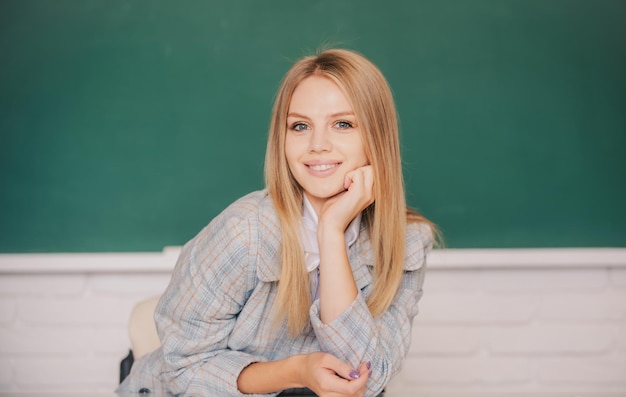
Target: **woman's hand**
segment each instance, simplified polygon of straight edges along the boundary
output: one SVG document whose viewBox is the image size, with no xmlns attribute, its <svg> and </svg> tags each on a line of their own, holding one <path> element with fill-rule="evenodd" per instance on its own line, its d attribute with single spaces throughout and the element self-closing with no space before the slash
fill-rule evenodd
<svg viewBox="0 0 626 397">
<path fill-rule="evenodd" d="M 362 363 L 356 370 L 346 363 L 329 353 L 315 352 L 304 356 L 303 364 L 301 368 L 300 376 L 304 385 L 321 397 L 361 397 L 365 394 L 367 381 L 371 373 L 366 363 Z"/>
<path fill-rule="evenodd" d="M 373 186 L 373 170 L 371 165 L 367 165 L 356 169 L 347 173 L 344 179 L 344 187 L 346 190 L 327 200 L 320 211 L 319 218 L 320 226 L 330 227 L 337 231 L 343 233 L 348 225 L 357 215 L 374 201 Z"/>
<path fill-rule="evenodd" d="M 369 364 L 362 363 L 356 370 L 330 353 L 315 352 L 308 354 L 300 354 L 280 360 L 253 363 L 243 369 L 237 380 L 237 386 L 240 392 L 247 394 L 264 394 L 291 388 L 307 387 L 321 397 L 362 397 L 365 393 L 367 381 L 370 375 Z"/>
<path fill-rule="evenodd" d="M 358 292 L 348 257 L 344 232 L 350 222 L 364 209 L 374 201 L 373 186 L 373 170 L 371 166 L 367 165 L 348 172 L 344 179 L 344 186 L 346 190 L 327 200 L 323 205 L 319 214 L 317 237 L 320 255 L 320 318 L 324 324 L 328 324 L 333 321 L 350 306 L 357 296 Z"/>
</svg>

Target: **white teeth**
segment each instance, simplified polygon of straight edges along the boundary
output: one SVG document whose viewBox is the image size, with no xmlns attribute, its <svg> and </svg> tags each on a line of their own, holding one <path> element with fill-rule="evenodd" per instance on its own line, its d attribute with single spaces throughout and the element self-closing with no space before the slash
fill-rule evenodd
<svg viewBox="0 0 626 397">
<path fill-rule="evenodd" d="M 317 171 L 324 171 L 334 167 L 337 164 L 324 164 L 320 165 L 310 165 L 309 167 L 314 170 Z"/>
</svg>

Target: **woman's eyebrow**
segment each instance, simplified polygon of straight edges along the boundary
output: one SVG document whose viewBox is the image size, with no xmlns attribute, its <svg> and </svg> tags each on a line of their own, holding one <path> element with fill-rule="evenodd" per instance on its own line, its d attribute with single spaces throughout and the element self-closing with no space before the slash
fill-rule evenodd
<svg viewBox="0 0 626 397">
<path fill-rule="evenodd" d="M 330 115 L 330 118 L 333 118 L 347 116 L 355 116 L 354 112 L 352 111 L 345 111 L 336 113 Z"/>
<path fill-rule="evenodd" d="M 335 113 L 329 115 L 329 118 L 334 118 L 348 116 L 355 116 L 354 112 L 352 111 L 343 111 Z M 309 119 L 309 117 L 296 112 L 289 112 L 286 117 L 290 117 L 303 118 Z"/>
<path fill-rule="evenodd" d="M 310 118 L 306 116 L 299 113 L 293 112 L 289 112 L 287 115 L 288 119 L 289 117 L 302 118 L 308 119 Z"/>
</svg>

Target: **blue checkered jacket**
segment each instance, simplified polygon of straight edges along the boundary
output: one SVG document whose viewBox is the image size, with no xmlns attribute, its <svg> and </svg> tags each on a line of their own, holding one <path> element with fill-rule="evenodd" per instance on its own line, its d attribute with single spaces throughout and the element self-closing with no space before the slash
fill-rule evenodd
<svg viewBox="0 0 626 397">
<path fill-rule="evenodd" d="M 372 374 L 366 395 L 375 397 L 399 371 L 410 346 L 412 321 L 418 310 L 417 305 L 422 293 L 426 256 L 432 246 L 431 230 L 425 225 L 409 224 L 407 231 L 407 245 L 403 281 L 392 305 L 383 315 L 373 318 L 365 302 L 371 293 L 373 256 L 367 231 L 363 226 L 357 240 L 349 249 L 349 259 L 359 294 L 353 303 L 333 323 L 325 324 L 320 320 L 318 300 L 310 307 L 310 328 L 296 337 L 291 337 L 285 327 L 272 327 L 272 310 L 277 294 L 277 286 L 280 276 L 280 232 L 279 221 L 271 200 L 266 191 L 262 190 L 250 194 L 236 201 L 215 218 L 194 238 L 185 245 L 178 260 L 170 282 L 156 309 L 155 319 L 162 346 L 134 363 L 130 374 L 118 388 L 117 393 L 137 392 L 144 388 L 156 393 L 188 395 L 245 396 L 237 389 L 237 379 L 241 371 L 251 363 L 282 359 L 290 356 L 318 351 L 329 352 L 355 367 L 363 361 L 371 361 Z"/>
</svg>

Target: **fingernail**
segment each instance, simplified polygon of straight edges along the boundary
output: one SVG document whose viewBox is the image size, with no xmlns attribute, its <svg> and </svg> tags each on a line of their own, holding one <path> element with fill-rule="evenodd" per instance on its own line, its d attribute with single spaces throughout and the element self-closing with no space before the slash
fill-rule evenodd
<svg viewBox="0 0 626 397">
<path fill-rule="evenodd" d="M 367 361 L 366 366 L 368 370 L 371 368 L 371 361 Z"/>
<path fill-rule="evenodd" d="M 357 379 L 361 376 L 360 375 L 356 370 L 352 370 L 349 374 L 349 376 L 353 379 Z"/>
</svg>

